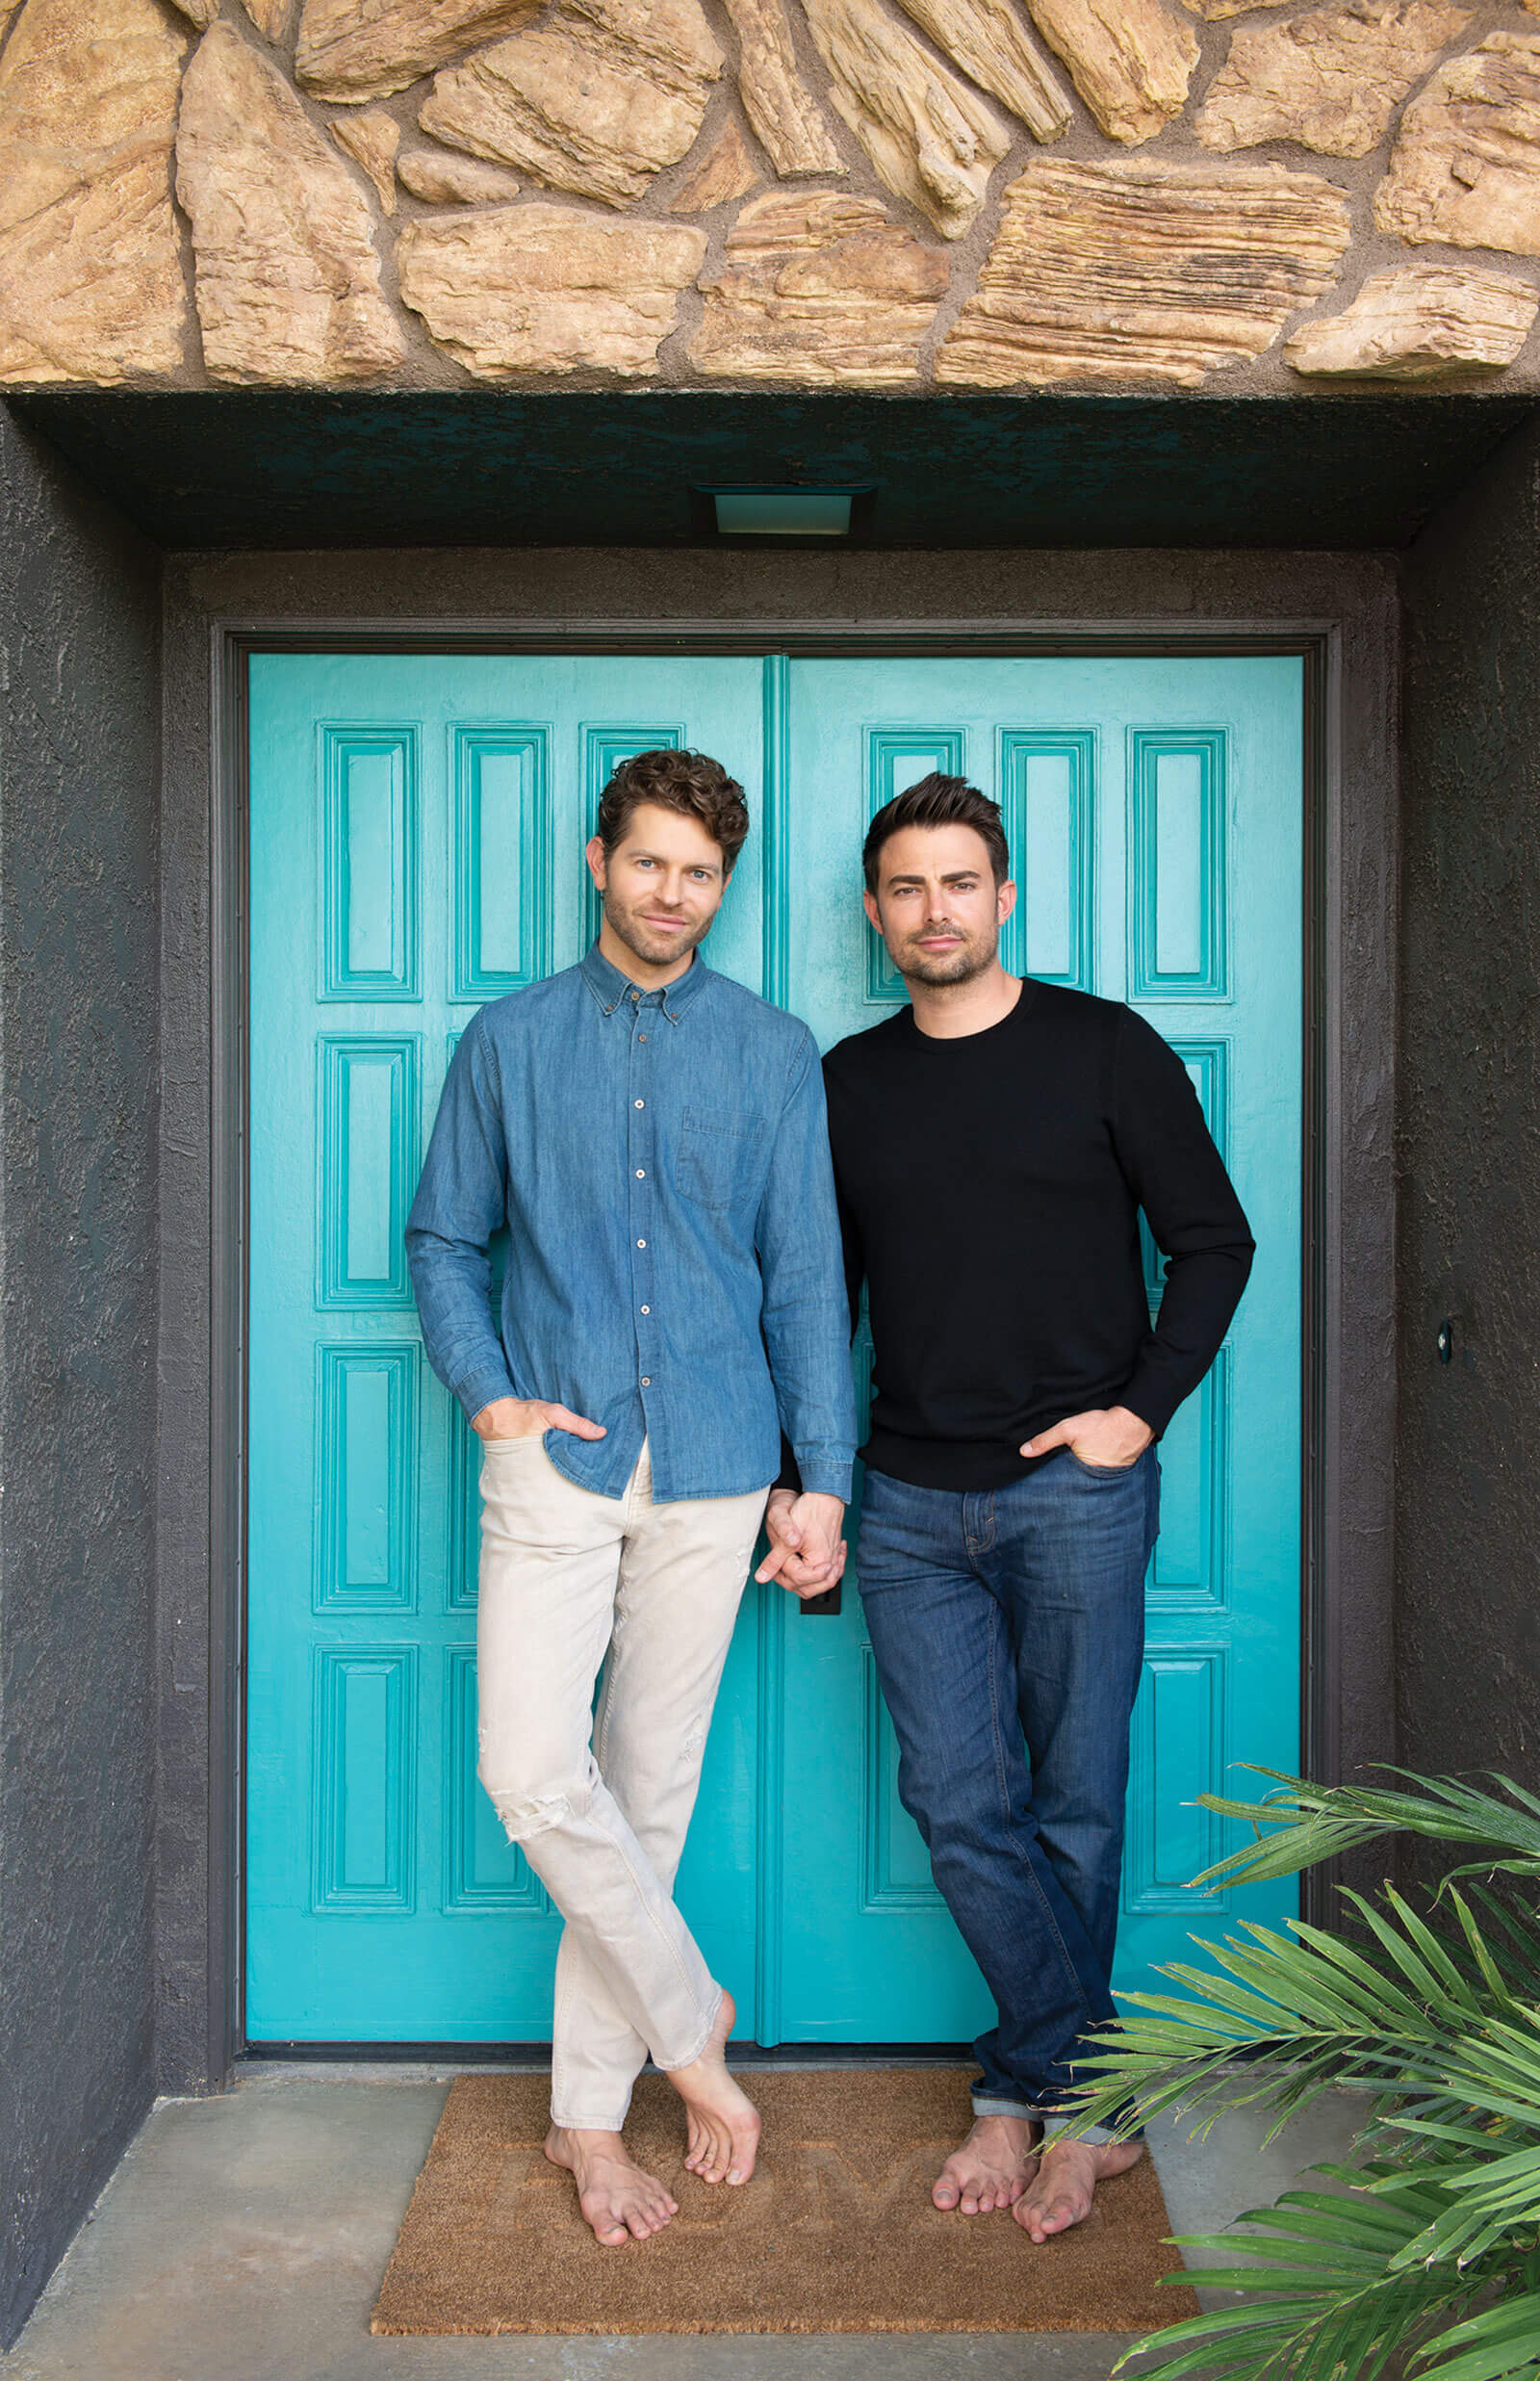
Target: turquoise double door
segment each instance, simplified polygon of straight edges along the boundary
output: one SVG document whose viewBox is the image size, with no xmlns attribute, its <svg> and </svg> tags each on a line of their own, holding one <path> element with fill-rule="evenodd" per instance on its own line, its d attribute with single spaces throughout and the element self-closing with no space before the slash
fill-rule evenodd
<svg viewBox="0 0 1540 2381">
<path fill-rule="evenodd" d="M 1136 1716 L 1118 1985 L 1136 1986 L 1199 1936 L 1293 1908 L 1288 1885 L 1202 1897 L 1190 1880 L 1230 1845 L 1225 1825 L 1194 1806 L 1239 1761 L 1296 1766 L 1298 1702 L 1301 676 L 1292 658 L 1071 659 L 332 655 L 257 655 L 250 688 L 250 1284 L 245 2031 L 252 2041 L 537 2041 L 548 2036 L 558 1920 L 475 1785 L 476 1445 L 423 1359 L 401 1231 L 450 1050 L 477 1007 L 578 958 L 597 925 L 580 850 L 614 763 L 638 748 L 684 743 L 715 753 L 748 789 L 756 826 L 706 950 L 710 963 L 801 1013 L 824 1044 L 880 1022 L 903 994 L 860 909 L 860 842 L 872 811 L 930 769 L 966 774 L 1002 803 L 1022 897 L 1005 937 L 1008 966 L 1134 1003 L 1181 1052 L 1251 1218 L 1260 1254 L 1230 1340 L 1164 1441 L 1163 1531 L 1148 1581 L 1145 1672 Z M 896 1794 L 897 1753 L 850 1575 L 839 1616 L 807 1616 L 780 1590 L 748 1589 L 718 1707 L 679 1896 L 711 1963 L 737 1995 L 741 2035 L 763 2042 L 957 2042 L 988 2023 L 988 2005 Z M 1146 1246 L 1151 1308 L 1162 1295 L 1158 1253 Z M 869 1390 L 870 1349 L 857 1343 L 858 1387 Z"/>
</svg>

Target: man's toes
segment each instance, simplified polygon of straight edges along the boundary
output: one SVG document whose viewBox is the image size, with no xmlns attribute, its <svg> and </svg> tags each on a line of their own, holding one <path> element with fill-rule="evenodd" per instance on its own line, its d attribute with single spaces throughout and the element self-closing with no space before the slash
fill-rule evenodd
<svg viewBox="0 0 1540 2381">
<path fill-rule="evenodd" d="M 933 2204 L 939 2210 L 949 2213 L 958 2207 L 961 2195 L 957 2183 L 951 2178 L 944 2175 L 936 2182 L 932 2193 Z"/>
</svg>

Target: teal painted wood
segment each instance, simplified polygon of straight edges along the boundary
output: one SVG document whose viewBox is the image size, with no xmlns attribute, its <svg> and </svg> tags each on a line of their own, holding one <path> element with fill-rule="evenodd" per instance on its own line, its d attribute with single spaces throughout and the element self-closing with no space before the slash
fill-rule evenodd
<svg viewBox="0 0 1540 2381">
<path fill-rule="evenodd" d="M 1162 1448 L 1164 1525 L 1148 1586 L 1146 1672 L 1136 1719 L 1117 1986 L 1148 1986 L 1151 1962 L 1188 1955 L 1188 1937 L 1296 1907 L 1290 1884 L 1207 1898 L 1188 1882 L 1232 1840 L 1192 1799 L 1237 1783 L 1229 1765 L 1247 1760 L 1292 1769 L 1297 1754 L 1301 835 L 1301 672 L 1290 659 L 795 660 L 790 670 L 790 846 L 797 854 L 796 918 L 818 925 L 794 936 L 786 996 L 826 1044 L 878 1022 L 903 995 L 857 901 L 859 845 L 869 815 L 891 791 L 933 767 L 962 770 L 1002 802 L 1021 899 L 1003 939 L 1006 965 L 1135 1004 L 1184 1054 L 1261 1244 L 1250 1287 L 1215 1373 L 1179 1414 Z M 958 2039 L 988 2022 L 987 2004 L 896 1797 L 896 1749 L 876 1684 L 857 1594 L 847 1592 L 841 1617 L 788 1627 L 784 1677 L 784 1874 L 782 2025 L 787 2039 Z M 1010 1254 L 962 1251 L 960 1279 L 987 1298 L 989 1269 Z"/>
<path fill-rule="evenodd" d="M 1220 1366 L 1166 1441 L 1166 1525 L 1151 1577 L 1148 1675 L 1137 1721 L 1122 1982 L 1184 1949 L 1187 1932 L 1291 1906 L 1286 1887 L 1216 1904 L 1191 1896 L 1186 1881 L 1227 1839 L 1186 1805 L 1233 1758 L 1293 1762 L 1297 1702 L 1299 667 L 1292 661 L 901 661 L 261 656 L 252 662 L 252 1234 L 246 2031 L 253 2039 L 537 2039 L 547 2034 L 556 1920 L 475 1784 L 475 1449 L 422 1359 L 399 1232 L 450 1048 L 479 1002 L 579 955 L 595 917 L 578 852 L 607 768 L 637 744 L 688 741 L 717 752 L 749 787 L 757 824 L 707 952 L 712 963 L 807 1014 L 825 1042 L 880 1018 L 898 991 L 859 912 L 859 841 L 870 805 L 927 767 L 962 765 L 1004 802 L 1025 898 L 1008 936 L 1008 962 L 1138 1001 L 1185 1054 L 1259 1230 L 1258 1273 Z M 737 1994 L 741 2033 L 772 2040 L 956 2040 L 984 2021 L 981 1994 L 894 1792 L 895 1753 L 852 1592 L 840 1619 L 804 1619 L 780 1592 L 750 1590 L 731 1657 L 679 1893 L 712 1962 Z"/>
<path fill-rule="evenodd" d="M 527 2039 L 548 2034 L 557 1920 L 475 1783 L 475 1448 L 424 1360 L 403 1261 L 401 1229 L 452 1044 L 480 1003 L 578 957 L 593 933 L 594 904 L 579 850 L 614 759 L 643 743 L 697 741 L 758 790 L 763 671 L 759 660 L 502 660 L 257 656 L 251 682 L 252 1100 L 246 2027 L 252 2039 Z M 751 1613 L 732 1651 L 706 1766 L 695 1844 L 694 1919 L 711 1957 L 732 1974 L 753 2031 L 759 1709 L 757 1616 Z M 712 959 L 753 984 L 761 976 L 761 860 L 756 843 L 739 866 Z"/>
</svg>

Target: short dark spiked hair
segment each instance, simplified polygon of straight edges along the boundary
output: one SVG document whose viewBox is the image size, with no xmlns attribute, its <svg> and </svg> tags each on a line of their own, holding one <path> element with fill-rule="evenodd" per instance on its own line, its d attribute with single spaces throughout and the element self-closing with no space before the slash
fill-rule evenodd
<svg viewBox="0 0 1540 2381">
<path fill-rule="evenodd" d="M 749 832 L 749 816 L 742 787 L 712 758 L 691 750 L 657 749 L 635 754 L 618 765 L 602 794 L 595 830 L 607 854 L 621 842 L 633 811 L 647 803 L 697 819 L 723 851 L 724 875 L 730 875 Z"/>
<path fill-rule="evenodd" d="M 875 896 L 879 887 L 881 851 L 892 835 L 911 827 L 931 828 L 959 824 L 973 828 L 985 842 L 996 887 L 1010 877 L 1010 854 L 998 805 L 962 778 L 933 772 L 889 800 L 873 818 L 863 843 L 862 862 L 866 890 Z"/>
</svg>

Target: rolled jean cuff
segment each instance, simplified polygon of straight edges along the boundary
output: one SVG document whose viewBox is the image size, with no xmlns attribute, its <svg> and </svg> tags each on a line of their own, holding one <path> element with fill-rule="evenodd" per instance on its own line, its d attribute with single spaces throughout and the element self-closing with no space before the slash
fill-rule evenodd
<svg viewBox="0 0 1540 2381">
<path fill-rule="evenodd" d="M 1047 2145 L 1054 2137 L 1068 2132 L 1076 2138 L 1091 2146 L 1104 2146 L 1116 2140 L 1143 2140 L 1142 2128 L 1131 2134 L 1121 2134 L 1106 2125 L 1094 2124 L 1077 2130 L 1072 2116 L 1047 2116 L 1043 2121 L 1043 2146 Z"/>
<path fill-rule="evenodd" d="M 694 2048 L 680 2057 L 666 2062 L 658 2057 L 655 2048 L 653 2054 L 654 2065 L 662 2073 L 671 2074 L 696 2061 L 704 2053 L 708 2044 L 720 2012 L 724 1996 L 723 1988 L 717 1984 L 706 2025 Z"/>
<path fill-rule="evenodd" d="M 1041 2122 L 1041 2111 L 1024 2101 L 1006 2099 L 976 2090 L 972 2095 L 972 2109 L 975 2117 L 993 2116 L 1010 2117 Z"/>
</svg>

